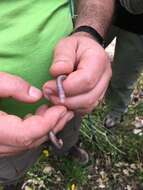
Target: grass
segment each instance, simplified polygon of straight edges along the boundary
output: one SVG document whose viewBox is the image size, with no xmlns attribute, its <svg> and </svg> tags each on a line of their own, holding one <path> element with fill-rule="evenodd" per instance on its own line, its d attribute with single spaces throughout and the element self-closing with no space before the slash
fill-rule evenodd
<svg viewBox="0 0 143 190">
<path fill-rule="evenodd" d="M 81 130 L 81 146 L 88 150 L 90 157 L 89 163 L 87 165 L 83 166 L 69 158 L 65 157 L 57 158 L 50 150 L 44 151 L 37 163 L 34 166 L 27 174 L 25 181 L 24 187 L 26 187 L 22 189 L 29 190 L 97 190 L 101 189 L 106 190 L 143 190 L 143 137 L 140 132 L 140 134 L 135 134 L 133 133 L 135 126 L 131 123 L 136 119 L 134 118 L 142 116 L 143 110 L 143 103 L 140 99 L 134 103 L 134 102 L 129 106 L 129 110 L 125 117 L 124 122 L 117 128 L 113 130 L 108 130 L 103 127 L 103 119 L 108 111 L 108 109 L 106 105 L 99 106 L 90 117 L 87 116 L 84 118 Z M 142 84 L 142 77 L 138 83 L 136 87 L 137 92 L 141 89 L 143 89 Z"/>
</svg>

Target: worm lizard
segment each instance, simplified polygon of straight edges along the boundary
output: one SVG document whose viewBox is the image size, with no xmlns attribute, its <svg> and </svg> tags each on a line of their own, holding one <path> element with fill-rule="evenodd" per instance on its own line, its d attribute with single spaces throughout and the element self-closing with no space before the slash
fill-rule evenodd
<svg viewBox="0 0 143 190">
<path fill-rule="evenodd" d="M 63 86 L 63 80 L 65 80 L 67 76 L 65 75 L 61 75 L 57 77 L 56 82 L 57 87 L 58 95 L 60 99 L 60 102 L 63 103 L 64 103 L 65 99 L 65 94 Z M 58 139 L 52 130 L 49 132 L 49 138 L 50 140 L 56 148 L 61 149 L 63 147 L 63 143 L 62 139 Z"/>
</svg>

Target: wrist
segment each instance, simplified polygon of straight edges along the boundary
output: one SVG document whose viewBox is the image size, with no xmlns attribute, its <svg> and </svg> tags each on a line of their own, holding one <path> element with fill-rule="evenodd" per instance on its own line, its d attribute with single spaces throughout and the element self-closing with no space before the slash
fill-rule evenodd
<svg viewBox="0 0 143 190">
<path fill-rule="evenodd" d="M 73 35 L 71 36 L 78 36 L 83 37 L 87 37 L 93 40 L 95 40 L 92 35 L 88 34 L 90 33 L 82 32 L 76 32 L 71 34 Z"/>
<path fill-rule="evenodd" d="M 78 35 L 82 36 L 80 35 L 87 37 L 88 37 L 95 40 L 97 42 L 103 47 L 104 47 L 104 38 L 95 30 L 97 29 L 92 28 L 94 27 L 83 25 L 85 26 L 80 26 L 74 29 L 74 31 L 70 34 L 74 35 Z"/>
</svg>

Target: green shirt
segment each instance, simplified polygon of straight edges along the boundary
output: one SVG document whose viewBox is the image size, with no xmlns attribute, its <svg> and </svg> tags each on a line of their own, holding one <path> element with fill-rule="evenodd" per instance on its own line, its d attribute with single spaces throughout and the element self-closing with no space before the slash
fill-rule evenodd
<svg viewBox="0 0 143 190">
<path fill-rule="evenodd" d="M 46 81 L 50 79 L 50 75 L 48 72 L 50 66 L 52 62 L 53 49 L 58 41 L 63 37 L 68 35 L 72 29 L 72 22 L 71 18 L 69 5 L 67 0 L 0 0 L 0 71 L 7 72 L 16 75 L 20 76 L 31 84 L 40 88 Z M 6 111 L 11 114 L 16 114 L 22 116 L 28 113 L 33 112 L 40 103 L 32 105 L 30 105 L 13 100 L 9 100 L 3 99 L 0 105 L 2 110 Z"/>
</svg>

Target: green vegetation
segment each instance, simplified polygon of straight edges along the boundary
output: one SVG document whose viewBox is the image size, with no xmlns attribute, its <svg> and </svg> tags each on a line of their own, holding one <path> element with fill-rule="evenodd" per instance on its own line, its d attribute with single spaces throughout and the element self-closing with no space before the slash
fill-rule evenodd
<svg viewBox="0 0 143 190">
<path fill-rule="evenodd" d="M 28 190 L 37 190 L 41 189 L 46 190 L 98 190 L 102 189 L 105 190 L 139 190 L 143 189 L 143 126 L 138 130 L 136 123 L 143 120 L 143 106 L 142 99 L 138 98 L 135 99 L 134 96 L 138 96 L 141 89 L 143 89 L 142 80 L 143 76 L 139 81 L 136 87 L 135 92 L 133 99 L 129 107 L 129 111 L 125 116 L 124 122 L 114 130 L 108 130 L 103 127 L 103 119 L 108 110 L 106 105 L 99 106 L 90 117 L 86 116 L 83 121 L 83 124 L 81 130 L 81 147 L 84 147 L 88 152 L 90 156 L 90 160 L 87 165 L 83 166 L 67 157 L 58 158 L 50 151 L 52 150 L 45 151 L 39 160 L 31 170 L 27 174 L 23 188 L 23 189 Z"/>
</svg>

